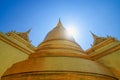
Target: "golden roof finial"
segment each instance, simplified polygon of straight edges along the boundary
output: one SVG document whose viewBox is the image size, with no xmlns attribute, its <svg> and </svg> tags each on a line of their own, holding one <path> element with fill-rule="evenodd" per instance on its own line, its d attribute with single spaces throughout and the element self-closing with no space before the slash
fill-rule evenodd
<svg viewBox="0 0 120 80">
<path fill-rule="evenodd" d="M 25 32 L 17 32 L 16 34 L 18 35 L 25 40 L 31 42 L 29 40 L 29 36 L 28 36 L 31 30 L 31 28 Z"/>
<path fill-rule="evenodd" d="M 92 35 L 95 41 L 97 38 L 100 38 L 92 32 L 90 30 L 90 32 Z"/>
<path fill-rule="evenodd" d="M 60 17 L 56 27 L 62 27 L 63 26 L 61 22 Z"/>
<path fill-rule="evenodd" d="M 94 39 L 93 46 L 98 44 L 107 39 L 108 38 L 102 37 L 100 37 L 96 35 L 90 31 Z"/>
<path fill-rule="evenodd" d="M 29 34 L 32 28 L 31 28 L 24 33 L 28 33 Z"/>
</svg>

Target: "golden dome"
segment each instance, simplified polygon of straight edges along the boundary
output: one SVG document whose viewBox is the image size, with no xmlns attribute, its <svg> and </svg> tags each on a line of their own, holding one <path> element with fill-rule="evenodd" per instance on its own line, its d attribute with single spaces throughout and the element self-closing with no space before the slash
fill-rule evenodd
<svg viewBox="0 0 120 80">
<path fill-rule="evenodd" d="M 35 57 L 42 56 L 73 56 L 80 57 L 84 58 L 83 57 L 88 59 L 89 58 L 88 56 L 84 54 L 84 52 L 81 47 L 77 44 L 72 36 L 68 35 L 67 31 L 66 30 L 62 25 L 61 21 L 59 19 L 59 21 L 56 27 L 48 33 L 44 40 L 38 47 L 35 53 L 37 54 L 31 54 L 30 57 L 34 57 L 37 56 Z"/>
<path fill-rule="evenodd" d="M 107 68 L 96 62 L 91 60 L 84 52 L 81 47 L 77 44 L 73 38 L 74 37 L 68 36 L 67 37 L 66 32 L 60 21 L 59 21 L 57 25 L 53 30 L 49 32 L 44 41 L 38 46 L 36 51 L 30 55 L 28 59 L 21 62 L 15 64 L 4 73 L 2 77 L 2 80 L 40 80 L 57 80 L 61 79 L 66 80 L 77 80 L 81 79 L 92 80 L 116 80 L 113 75 Z"/>
<path fill-rule="evenodd" d="M 53 30 L 49 32 L 44 40 L 45 41 L 57 39 L 62 39 L 69 40 L 74 42 L 74 38 L 70 35 L 68 34 L 66 30 L 63 26 L 60 20 L 59 21 L 57 25 Z"/>
</svg>

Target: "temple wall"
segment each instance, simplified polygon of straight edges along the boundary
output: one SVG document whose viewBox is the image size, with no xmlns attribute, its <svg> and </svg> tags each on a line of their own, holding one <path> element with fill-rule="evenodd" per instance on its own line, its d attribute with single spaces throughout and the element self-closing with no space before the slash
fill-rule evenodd
<svg viewBox="0 0 120 80">
<path fill-rule="evenodd" d="M 6 34 L 0 32 L 0 64 L 1 62 L 0 67 L 0 76 L 2 76 L 2 75 L 8 68 L 12 66 L 12 64 L 17 63 L 15 62 L 19 62 L 28 58 L 28 55 L 32 53 L 33 51 L 34 53 L 34 48 L 35 50 L 34 46 L 33 46 L 29 43 L 26 41 L 27 44 L 24 44 L 21 42 L 23 40 L 21 38 L 21 41 L 20 40 L 19 42 L 20 37 L 18 35 L 18 39 L 17 37 L 15 38 L 11 36 L 7 36 Z M 23 41 L 25 42 L 24 39 Z"/>
<path fill-rule="evenodd" d="M 13 64 L 20 61 L 25 60 L 28 56 L 28 55 L 16 48 L 0 40 L 0 64 L 1 62 L 0 67 L 0 76 L 5 72 L 7 68 L 11 67 L 12 65 Z"/>
<path fill-rule="evenodd" d="M 120 79 L 120 41 L 116 40 L 112 39 L 114 40 L 110 39 L 108 39 L 100 43 L 99 44 L 94 46 L 87 50 L 86 51 L 87 54 L 94 60 L 105 65 L 109 69 L 113 72 L 116 77 Z"/>
<path fill-rule="evenodd" d="M 99 58 L 97 61 L 103 64 L 109 68 L 120 80 L 120 50 L 117 51 L 103 57 Z"/>
</svg>

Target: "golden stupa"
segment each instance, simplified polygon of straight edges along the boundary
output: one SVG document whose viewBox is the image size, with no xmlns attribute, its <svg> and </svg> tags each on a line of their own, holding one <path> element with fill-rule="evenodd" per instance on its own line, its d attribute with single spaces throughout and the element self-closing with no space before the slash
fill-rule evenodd
<svg viewBox="0 0 120 80">
<path fill-rule="evenodd" d="M 43 42 L 39 45 L 34 53 L 30 54 L 29 58 L 28 59 L 21 62 L 19 62 L 15 64 L 13 64 L 13 66 L 8 69 L 7 70 L 3 75 L 1 79 L 2 80 L 117 80 L 111 72 L 104 66 L 97 62 L 92 60 L 82 49 L 75 41 L 73 37 L 69 35 L 61 23 L 60 19 L 56 27 L 48 33 L 46 37 Z"/>
</svg>

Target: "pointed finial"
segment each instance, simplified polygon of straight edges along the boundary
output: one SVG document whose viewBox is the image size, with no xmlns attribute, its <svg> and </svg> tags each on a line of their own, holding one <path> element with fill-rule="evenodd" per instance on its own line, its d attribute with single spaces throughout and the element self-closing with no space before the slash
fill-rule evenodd
<svg viewBox="0 0 120 80">
<path fill-rule="evenodd" d="M 98 38 L 98 36 L 94 34 L 94 33 L 90 31 L 90 32 L 92 35 L 95 41 L 96 38 Z"/>
<path fill-rule="evenodd" d="M 96 35 L 90 31 L 94 39 L 93 45 L 92 46 L 96 45 L 107 39 L 108 38 L 100 37 Z"/>
<path fill-rule="evenodd" d="M 62 25 L 60 18 L 59 19 L 59 23 L 58 21 L 57 27 L 61 27 Z"/>
<path fill-rule="evenodd" d="M 32 28 L 31 28 L 24 33 L 30 33 L 30 32 Z"/>
<path fill-rule="evenodd" d="M 97 37 L 91 30 L 90 32 L 94 38 L 96 36 Z"/>
<path fill-rule="evenodd" d="M 60 18 L 59 17 L 59 22 L 61 22 Z"/>
</svg>

